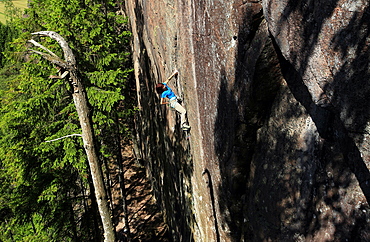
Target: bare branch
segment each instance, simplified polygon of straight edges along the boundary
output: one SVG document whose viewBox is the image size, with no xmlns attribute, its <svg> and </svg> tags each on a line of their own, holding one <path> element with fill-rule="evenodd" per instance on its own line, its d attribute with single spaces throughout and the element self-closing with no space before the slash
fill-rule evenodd
<svg viewBox="0 0 370 242">
<path fill-rule="evenodd" d="M 72 51 L 69 47 L 67 42 L 66 42 L 64 38 L 57 33 L 52 31 L 41 31 L 37 32 L 31 34 L 33 35 L 44 36 L 47 36 L 57 41 L 63 50 L 64 54 L 65 61 L 71 65 L 75 65 L 76 63 L 76 61 Z"/>
<path fill-rule="evenodd" d="M 72 135 L 67 135 L 56 139 L 45 141 L 45 144 L 47 142 L 51 142 L 63 139 L 68 137 L 77 136 L 82 137 L 82 135 L 80 134 L 70 134 Z"/>
<path fill-rule="evenodd" d="M 28 49 L 31 51 L 42 56 L 45 59 L 56 65 L 63 67 L 65 69 L 70 69 L 70 67 L 65 61 L 61 59 L 57 56 L 53 56 L 49 54 L 35 50 L 31 49 Z"/>
<path fill-rule="evenodd" d="M 27 42 L 29 42 L 33 44 L 33 45 L 42 49 L 48 52 L 53 56 L 59 58 L 58 56 L 47 48 L 42 45 L 36 41 L 32 39 Z"/>
</svg>

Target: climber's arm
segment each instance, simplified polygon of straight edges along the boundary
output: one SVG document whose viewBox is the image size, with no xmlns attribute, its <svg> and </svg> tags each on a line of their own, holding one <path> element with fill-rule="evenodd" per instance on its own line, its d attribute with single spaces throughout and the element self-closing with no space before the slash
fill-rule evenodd
<svg viewBox="0 0 370 242">
<path fill-rule="evenodd" d="M 166 84 L 170 81 L 173 76 L 172 74 L 171 76 L 166 79 L 163 83 Z"/>
<path fill-rule="evenodd" d="M 165 99 L 166 98 L 161 98 L 161 100 L 160 104 L 168 104 L 170 102 L 166 102 Z"/>
<path fill-rule="evenodd" d="M 171 76 L 167 78 L 165 82 L 162 82 L 166 84 L 174 77 L 174 76 L 178 74 L 178 72 L 176 69 L 171 75 Z"/>
</svg>

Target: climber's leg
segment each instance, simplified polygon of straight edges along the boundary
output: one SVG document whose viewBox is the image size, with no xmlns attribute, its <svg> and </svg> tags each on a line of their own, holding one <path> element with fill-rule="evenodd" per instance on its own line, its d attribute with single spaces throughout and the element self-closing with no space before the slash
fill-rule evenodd
<svg viewBox="0 0 370 242">
<path fill-rule="evenodd" d="M 186 109 L 182 106 L 176 101 L 172 102 L 171 103 L 171 107 L 176 108 L 174 109 L 180 113 L 181 125 L 182 128 L 188 128 L 186 129 L 190 128 L 190 126 L 186 124 Z"/>
</svg>

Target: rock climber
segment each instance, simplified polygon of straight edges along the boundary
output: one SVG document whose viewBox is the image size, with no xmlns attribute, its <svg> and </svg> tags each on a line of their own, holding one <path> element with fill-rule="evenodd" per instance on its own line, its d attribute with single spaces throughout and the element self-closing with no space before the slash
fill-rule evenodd
<svg viewBox="0 0 370 242">
<path fill-rule="evenodd" d="M 178 70 L 175 70 L 171 75 L 171 76 L 166 79 L 167 80 L 162 83 L 158 83 L 156 86 L 156 90 L 159 95 L 160 95 L 161 99 L 161 104 L 170 104 L 170 107 L 174 108 L 176 111 L 180 113 L 181 121 L 181 126 L 182 130 L 189 130 L 190 128 L 186 121 L 186 110 L 182 105 L 178 103 L 178 98 L 167 84 L 174 76 L 178 74 Z M 166 98 L 167 99 L 169 100 L 167 102 Z"/>
</svg>

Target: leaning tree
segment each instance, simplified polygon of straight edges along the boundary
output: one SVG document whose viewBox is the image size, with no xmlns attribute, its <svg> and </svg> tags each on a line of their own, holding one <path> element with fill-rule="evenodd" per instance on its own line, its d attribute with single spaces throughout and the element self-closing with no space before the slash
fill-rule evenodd
<svg viewBox="0 0 370 242">
<path fill-rule="evenodd" d="M 30 49 L 33 52 L 40 55 L 47 60 L 59 68 L 65 70 L 67 78 L 72 90 L 73 99 L 79 119 L 82 132 L 81 134 L 74 134 L 82 137 L 83 141 L 83 146 L 86 153 L 91 172 L 92 179 L 97 203 L 104 230 L 104 241 L 115 241 L 115 235 L 111 217 L 111 212 L 108 205 L 107 197 L 101 168 L 99 162 L 99 157 L 94 136 L 94 131 L 92 123 L 90 110 L 87 95 L 85 90 L 77 68 L 75 56 L 64 38 L 57 33 L 52 31 L 42 31 L 38 32 L 32 33 L 33 36 L 43 36 L 48 37 L 56 41 L 62 49 L 64 54 L 64 60 L 44 46 L 33 39 L 29 40 L 31 44 L 45 51 L 41 51 Z"/>
</svg>

